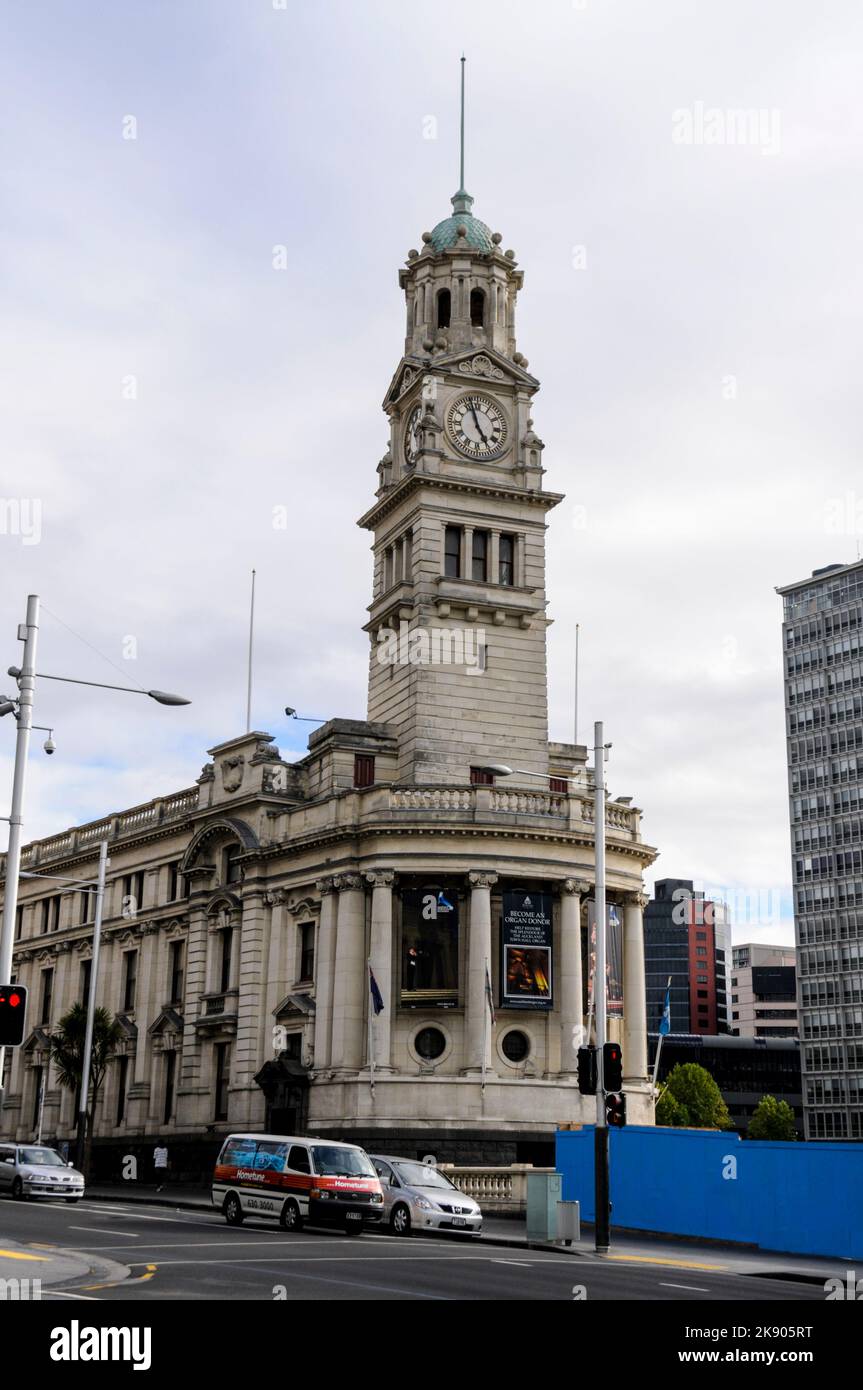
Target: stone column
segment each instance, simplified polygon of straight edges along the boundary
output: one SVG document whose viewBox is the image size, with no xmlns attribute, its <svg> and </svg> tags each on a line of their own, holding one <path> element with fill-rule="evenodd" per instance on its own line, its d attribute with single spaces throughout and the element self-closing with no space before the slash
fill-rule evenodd
<svg viewBox="0 0 863 1390">
<path fill-rule="evenodd" d="M 624 1017 L 623 1064 L 625 1081 L 645 1081 L 648 1077 L 646 1011 L 646 990 L 643 925 L 643 909 L 648 899 L 641 893 L 633 893 L 626 898 L 624 910 Z"/>
<path fill-rule="evenodd" d="M 317 881 L 316 888 L 321 897 L 321 907 L 315 977 L 314 1069 L 319 1070 L 329 1067 L 331 1056 L 331 1045 L 337 901 L 334 878 L 328 877 Z"/>
<path fill-rule="evenodd" d="M 337 878 L 338 902 L 333 1000 L 331 1064 L 333 1068 L 354 1072 L 361 1068 L 364 1054 L 365 995 L 367 991 L 367 972 L 365 942 L 365 894 L 362 879 L 358 873 L 347 873 Z"/>
<path fill-rule="evenodd" d="M 229 1101 L 229 1114 L 232 1124 L 262 1124 L 264 1119 L 264 1096 L 253 1079 L 265 1059 L 260 1056 L 259 1039 L 260 1012 L 263 1004 L 261 987 L 267 955 L 267 912 L 264 900 L 266 890 L 263 884 L 252 886 L 247 879 L 243 886 L 241 927 L 232 927 L 231 988 L 238 988 L 236 1042 L 233 1055 L 231 1094 Z"/>
<path fill-rule="evenodd" d="M 205 908 L 209 887 L 206 881 L 212 875 L 195 869 L 192 873 L 191 897 L 188 914 L 188 934 L 187 938 L 182 1071 L 176 1078 L 177 1097 L 175 1111 L 178 1129 L 197 1125 L 212 1118 L 208 1105 L 209 1089 L 202 1065 L 202 1048 L 197 1035 L 196 1022 L 202 1012 L 202 997 L 207 988 L 208 923 Z"/>
<path fill-rule="evenodd" d="M 490 1023 L 486 993 L 486 968 L 491 979 L 491 889 L 497 881 L 497 875 L 490 872 L 469 872 L 468 879 L 471 888 L 467 984 L 466 1035 L 466 1069 L 479 1072 L 490 1063 Z"/>
<path fill-rule="evenodd" d="M 576 1071 L 576 1049 L 584 1040 L 584 1007 L 581 928 L 581 902 L 591 886 L 584 880 L 567 879 L 561 884 L 560 899 L 560 958 L 558 972 L 558 984 L 560 1003 L 561 1053 L 561 1073 L 572 1073 Z"/>
<path fill-rule="evenodd" d="M 384 1010 L 373 1019 L 376 1068 L 386 1070 L 391 1068 L 391 1027 L 394 1008 L 392 970 L 393 926 L 393 886 L 395 875 L 391 870 L 370 872 L 364 876 L 372 888 L 370 956 L 372 969 L 384 1003 Z"/>
</svg>

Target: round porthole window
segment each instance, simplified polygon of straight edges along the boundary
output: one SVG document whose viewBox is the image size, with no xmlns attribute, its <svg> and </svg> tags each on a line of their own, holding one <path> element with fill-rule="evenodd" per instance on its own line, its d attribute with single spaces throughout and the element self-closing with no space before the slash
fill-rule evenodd
<svg viewBox="0 0 863 1390">
<path fill-rule="evenodd" d="M 530 1040 L 527 1034 L 517 1029 L 513 1029 L 504 1036 L 501 1043 L 501 1049 L 507 1060 L 515 1064 L 525 1061 L 530 1051 Z"/>
<path fill-rule="evenodd" d="M 430 1025 L 420 1030 L 413 1041 L 416 1054 L 426 1061 L 435 1061 L 443 1055 L 446 1047 L 446 1039 L 441 1030 Z"/>
</svg>

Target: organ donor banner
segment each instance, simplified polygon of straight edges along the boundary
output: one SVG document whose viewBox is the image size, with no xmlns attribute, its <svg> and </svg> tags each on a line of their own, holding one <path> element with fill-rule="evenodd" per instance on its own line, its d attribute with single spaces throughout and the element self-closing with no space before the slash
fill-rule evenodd
<svg viewBox="0 0 863 1390">
<path fill-rule="evenodd" d="M 501 929 L 501 1008 L 552 1009 L 552 902 L 550 894 L 538 892 L 504 891 L 503 896 L 503 909 Z"/>
</svg>

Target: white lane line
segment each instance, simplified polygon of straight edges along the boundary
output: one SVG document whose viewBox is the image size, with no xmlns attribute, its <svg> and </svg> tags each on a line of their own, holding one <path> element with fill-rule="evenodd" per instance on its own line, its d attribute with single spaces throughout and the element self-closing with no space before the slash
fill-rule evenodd
<svg viewBox="0 0 863 1390">
<path fill-rule="evenodd" d="M 673 1283 L 664 1283 L 660 1281 L 660 1286 L 691 1291 L 710 1292 L 709 1288 L 705 1288 L 698 1286 L 691 1286 Z"/>
<path fill-rule="evenodd" d="M 212 1267 L 219 1267 L 225 1265 L 247 1263 L 251 1264 L 272 1263 L 273 1254 L 263 1257 L 245 1257 L 223 1260 L 189 1259 L 159 1259 L 158 1263 L 160 1268 L 172 1265 L 186 1265 L 206 1264 Z M 335 1255 L 331 1256 L 311 1256 L 295 1261 L 299 1265 L 307 1265 L 311 1263 L 368 1263 L 389 1260 L 390 1256 L 378 1255 L 360 1255 L 348 1256 Z M 397 1263 L 432 1262 L 493 1262 L 488 1255 L 439 1256 L 431 1255 L 404 1255 Z M 556 1260 L 536 1260 L 535 1264 L 548 1264 L 565 1271 L 567 1267 Z M 133 1264 L 145 1264 L 143 1260 Z"/>
<path fill-rule="evenodd" d="M 93 1296 L 81 1293 L 64 1292 L 47 1288 L 41 1291 L 40 1297 L 43 1299 L 47 1297 L 56 1297 L 76 1299 L 81 1299 L 85 1301 L 101 1301 Z"/>
<path fill-rule="evenodd" d="M 139 1239 L 142 1237 L 137 1233 L 129 1233 L 106 1228 L 95 1228 L 71 1225 L 68 1229 L 73 1230 L 104 1234 L 119 1235 L 135 1239 Z"/>
<path fill-rule="evenodd" d="M 531 1262 L 504 1259 L 500 1258 L 492 1258 L 489 1262 L 507 1265 L 512 1265 L 520 1267 L 531 1267 Z"/>
</svg>

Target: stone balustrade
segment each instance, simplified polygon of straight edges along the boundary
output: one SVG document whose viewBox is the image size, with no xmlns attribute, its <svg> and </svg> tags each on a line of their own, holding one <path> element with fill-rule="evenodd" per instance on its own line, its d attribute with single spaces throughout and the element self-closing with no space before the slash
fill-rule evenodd
<svg viewBox="0 0 863 1390">
<path fill-rule="evenodd" d="M 527 1207 L 527 1175 L 555 1172 L 554 1168 L 537 1168 L 529 1164 L 516 1164 L 506 1167 L 468 1167 L 441 1163 L 440 1168 L 460 1190 L 478 1202 L 486 1215 L 525 1215 Z"/>
</svg>

